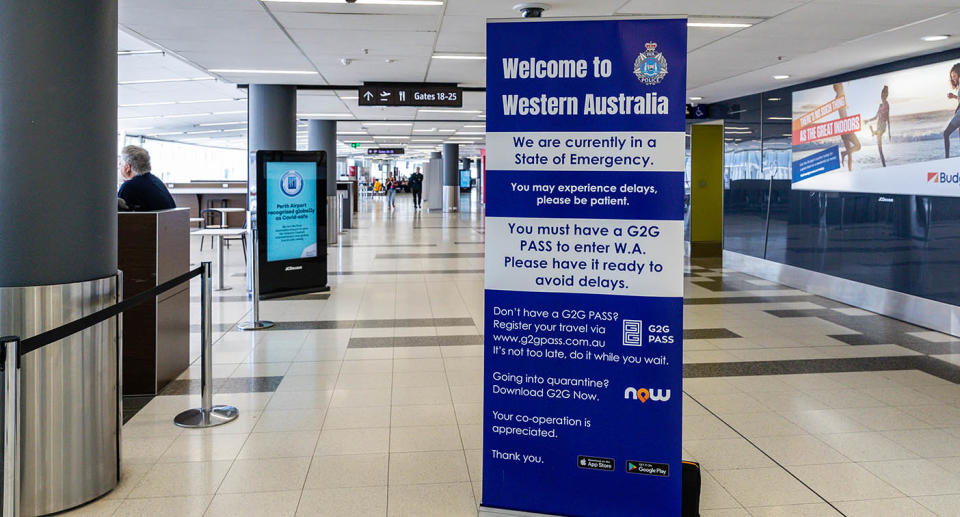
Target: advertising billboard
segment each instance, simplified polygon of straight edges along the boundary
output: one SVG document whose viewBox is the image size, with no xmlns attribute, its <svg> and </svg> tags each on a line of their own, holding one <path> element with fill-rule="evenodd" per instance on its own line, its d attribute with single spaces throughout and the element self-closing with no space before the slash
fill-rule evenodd
<svg viewBox="0 0 960 517">
<path fill-rule="evenodd" d="M 793 92 L 792 141 L 792 187 L 798 190 L 949 196 L 960 196 L 960 105 L 957 100 L 960 83 L 960 61 L 951 60 Z"/>
</svg>

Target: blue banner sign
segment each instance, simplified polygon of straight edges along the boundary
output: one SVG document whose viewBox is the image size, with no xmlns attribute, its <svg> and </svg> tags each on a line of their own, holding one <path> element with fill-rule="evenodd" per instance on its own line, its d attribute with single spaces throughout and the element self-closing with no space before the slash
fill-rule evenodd
<svg viewBox="0 0 960 517">
<path fill-rule="evenodd" d="M 486 226 L 483 506 L 523 511 L 578 516 L 680 516 L 681 476 L 683 238 L 686 20 L 671 19 L 547 20 L 490 22 L 487 27 L 487 160 L 489 187 Z"/>
<path fill-rule="evenodd" d="M 805 179 L 829 172 L 840 168 L 839 147 L 835 145 L 824 150 L 806 156 L 797 160 L 792 163 L 792 179 L 793 183 L 797 183 Z"/>
</svg>

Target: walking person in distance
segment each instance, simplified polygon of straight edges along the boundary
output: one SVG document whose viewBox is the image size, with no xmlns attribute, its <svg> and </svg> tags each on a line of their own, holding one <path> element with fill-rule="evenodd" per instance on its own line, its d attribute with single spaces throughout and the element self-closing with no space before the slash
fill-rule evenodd
<svg viewBox="0 0 960 517">
<path fill-rule="evenodd" d="M 415 172 L 410 176 L 409 181 L 411 191 L 413 198 L 415 209 L 420 209 L 422 200 L 422 189 L 424 176 L 421 172 L 420 167 L 417 167 Z"/>
</svg>

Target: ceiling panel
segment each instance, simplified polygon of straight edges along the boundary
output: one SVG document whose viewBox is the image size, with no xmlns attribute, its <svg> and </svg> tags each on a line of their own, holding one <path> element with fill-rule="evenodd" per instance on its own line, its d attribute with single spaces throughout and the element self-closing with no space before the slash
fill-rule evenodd
<svg viewBox="0 0 960 517">
<path fill-rule="evenodd" d="M 267 1 L 263 3 L 264 7 L 271 12 L 277 14 L 285 12 L 290 13 L 310 13 L 356 15 L 430 15 L 439 16 L 443 11 L 443 6 L 417 5 L 381 5 L 373 4 L 323 3 L 283 2 Z"/>
<path fill-rule="evenodd" d="M 710 28 L 690 27 L 688 30 L 688 41 L 687 43 L 688 53 L 735 34 L 744 29 L 738 28 Z"/>
<path fill-rule="evenodd" d="M 371 31 L 435 31 L 441 19 L 439 13 L 419 15 L 409 14 L 381 15 L 331 14 L 283 12 L 274 12 L 275 17 L 286 29 L 305 29 L 345 31 L 352 27 L 357 29 Z"/>
<path fill-rule="evenodd" d="M 810 0 L 657 0 L 631 0 L 617 11 L 621 14 L 679 15 L 696 16 L 717 16 L 738 17 L 743 16 L 772 17 L 809 2 Z"/>
<path fill-rule="evenodd" d="M 338 31 L 311 29 L 292 29 L 288 32 L 298 44 L 310 55 L 348 54 L 352 56 L 359 55 L 362 49 L 368 49 L 371 54 L 389 56 L 418 56 L 429 55 L 432 50 L 435 37 L 435 31 L 406 31 L 342 30 Z"/>
<path fill-rule="evenodd" d="M 520 2 L 513 0 L 446 0 L 446 15 L 472 15 L 490 18 L 518 18 L 520 13 L 512 8 Z M 543 16 L 548 17 L 597 16 L 612 15 L 623 4 L 623 0 L 593 0 L 589 1 L 575 0 L 555 0 L 547 2 L 550 6 Z"/>
<path fill-rule="evenodd" d="M 286 40 L 272 44 L 267 44 L 251 42 L 236 47 L 245 48 L 251 51 L 246 53 L 217 51 L 182 51 L 177 53 L 186 59 L 210 69 L 261 69 L 284 70 L 313 70 L 311 64 L 301 53 L 290 50 L 292 46 Z M 255 82 L 255 78 L 249 78 Z"/>
<path fill-rule="evenodd" d="M 481 86 L 486 84 L 485 78 L 486 64 L 486 60 L 457 60 L 433 59 L 426 80 L 430 82 L 452 82 L 464 85 Z"/>
<path fill-rule="evenodd" d="M 174 54 L 119 57 L 118 61 L 120 80 L 201 77 L 210 68 L 304 70 L 320 72 L 312 75 L 214 74 L 223 81 L 119 86 L 120 103 L 232 97 L 246 94 L 229 83 L 359 84 L 365 81 L 450 82 L 473 86 L 485 85 L 485 60 L 432 60 L 434 52 L 482 54 L 485 50 L 485 26 L 487 18 L 516 18 L 515 0 L 446 0 L 445 6 L 358 5 L 234 0 L 119 0 L 121 25 L 136 33 L 117 37 L 121 48 L 148 49 L 154 43 Z M 958 46 L 960 37 L 932 44 L 919 41 L 920 35 L 953 34 L 960 23 L 959 0 L 633 0 L 555 0 L 544 16 L 685 15 L 713 21 L 741 21 L 755 23 L 749 29 L 690 27 L 688 75 L 690 94 L 714 100 L 787 85 L 770 77 L 778 72 L 791 75 L 790 82 L 804 81 L 889 60 Z M 349 112 L 361 119 L 467 118 L 483 125 L 483 119 L 470 114 L 424 113 L 412 108 L 358 107 L 355 93 L 351 91 L 300 93 L 300 112 L 323 113 Z M 377 135 L 441 139 L 463 128 L 464 122 L 420 123 L 408 126 L 369 126 L 361 130 Z M 201 115 L 193 119 L 147 119 L 121 122 L 121 127 L 154 126 L 170 131 L 195 129 L 211 120 L 236 121 L 234 116 Z M 181 105 L 121 109 L 121 116 L 191 113 Z M 484 109 L 484 93 L 467 93 L 463 109 Z M 361 131 L 359 121 L 340 121 L 342 131 Z M 216 102 L 192 107 L 209 112 L 220 111 Z M 236 141 L 237 137 L 217 132 L 215 140 Z M 341 57 L 353 60 L 348 66 L 341 65 Z M 433 132 L 416 132 L 412 129 L 438 129 Z M 343 135 L 355 139 L 368 136 Z"/>
<path fill-rule="evenodd" d="M 364 81 L 388 81 L 418 82 L 423 80 L 429 58 L 408 56 L 396 58 L 394 63 L 386 63 L 383 58 L 365 56 L 361 59 L 355 59 L 349 66 L 343 66 L 336 56 L 313 57 L 318 67 L 330 84 L 358 84 Z"/>
</svg>

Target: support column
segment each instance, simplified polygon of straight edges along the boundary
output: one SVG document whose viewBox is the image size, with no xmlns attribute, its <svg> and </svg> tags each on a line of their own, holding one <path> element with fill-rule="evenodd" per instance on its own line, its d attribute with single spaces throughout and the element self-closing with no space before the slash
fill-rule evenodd
<svg viewBox="0 0 960 517">
<path fill-rule="evenodd" d="M 331 120 L 310 119 L 308 123 L 308 150 L 315 151 L 325 151 L 327 168 L 326 172 L 327 220 L 327 244 L 334 244 L 338 242 L 338 223 L 341 213 L 338 204 L 339 200 L 336 187 L 337 171 L 336 139 L 337 121 Z"/>
<path fill-rule="evenodd" d="M 256 150 L 296 150 L 296 87 L 291 85 L 251 84 L 248 88 L 248 149 L 249 153 L 248 170 L 248 192 L 256 192 Z M 249 220 L 248 229 L 256 226 L 256 196 L 251 196 L 248 201 Z M 252 261 L 247 261 L 247 290 L 252 294 L 254 270 Z M 256 245 L 253 241 L 251 233 L 250 238 L 251 245 Z"/>
<path fill-rule="evenodd" d="M 424 184 L 424 202 L 428 211 L 443 210 L 443 160 L 441 152 L 431 152 L 429 161 L 425 163 L 423 172 L 425 176 Z"/>
<path fill-rule="evenodd" d="M 258 150 L 296 150 L 296 87 L 290 85 L 250 84 L 248 90 L 248 149 L 253 154 Z M 255 175 L 256 170 L 252 170 L 251 176 Z"/>
<path fill-rule="evenodd" d="M 691 189 L 690 212 L 690 238 L 692 258 L 722 258 L 723 223 L 723 126 L 718 124 L 696 124 L 691 126 Z"/>
<path fill-rule="evenodd" d="M 459 144 L 444 143 L 442 148 L 443 168 L 443 208 L 444 212 L 453 212 L 458 210 L 459 206 Z"/>
<path fill-rule="evenodd" d="M 32 286 L 92 280 L 114 275 L 117 271 L 117 117 L 117 3 L 79 0 L 68 2 L 0 2 L 0 108 L 0 247 L 0 286 Z"/>
<path fill-rule="evenodd" d="M 0 251 L 0 326 L 4 334 L 28 338 L 118 302 L 117 263 L 117 2 L 100 0 L 42 1 L 4 0 L 0 2 Z M 57 513 L 104 495 L 117 486 L 119 466 L 120 392 L 118 384 L 118 323 L 113 317 L 21 357 L 19 447 L 20 464 L 19 515 L 44 515 Z M 14 496 L 5 492 L 5 501 Z"/>
</svg>

